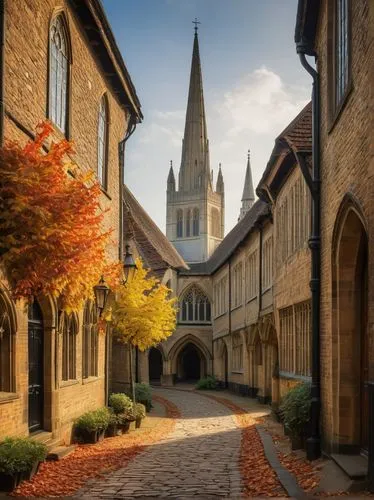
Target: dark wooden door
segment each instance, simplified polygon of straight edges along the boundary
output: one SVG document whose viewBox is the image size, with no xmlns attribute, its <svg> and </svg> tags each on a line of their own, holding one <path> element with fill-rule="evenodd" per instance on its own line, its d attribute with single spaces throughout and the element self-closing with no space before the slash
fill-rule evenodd
<svg viewBox="0 0 374 500">
<path fill-rule="evenodd" d="M 43 350 L 44 346 L 43 337 L 43 321 L 41 309 L 36 300 L 29 308 L 28 331 L 28 350 L 29 372 L 29 431 L 33 432 L 42 428 L 43 424 L 43 408 L 44 392 L 43 381 L 44 377 L 43 362 Z"/>
</svg>

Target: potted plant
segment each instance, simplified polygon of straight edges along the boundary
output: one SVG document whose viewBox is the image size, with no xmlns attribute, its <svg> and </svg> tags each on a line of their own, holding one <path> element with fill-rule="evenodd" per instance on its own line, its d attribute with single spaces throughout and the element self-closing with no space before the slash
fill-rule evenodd
<svg viewBox="0 0 374 500">
<path fill-rule="evenodd" d="M 146 410 L 145 406 L 141 403 L 135 403 L 134 407 L 135 421 L 136 422 L 135 425 L 136 428 L 140 428 L 142 419 L 144 419 L 146 415 Z"/>
<path fill-rule="evenodd" d="M 39 443 L 26 438 L 6 438 L 0 445 L 0 491 L 12 491 L 23 479 L 31 479 L 33 475 L 37 472 L 40 462 L 44 460 L 47 454 L 47 448 L 43 443 Z"/>
<path fill-rule="evenodd" d="M 279 409 L 285 429 L 285 433 L 290 437 L 293 450 L 302 448 L 307 435 L 307 427 L 309 422 L 311 401 L 310 390 L 310 384 L 304 383 L 300 383 L 289 391 L 284 397 L 281 402 Z"/>
<path fill-rule="evenodd" d="M 148 384 L 140 383 L 136 383 L 135 388 L 135 398 L 136 402 L 142 403 L 145 407 L 147 412 L 151 411 L 152 405 L 152 399 L 151 388 Z"/>
<path fill-rule="evenodd" d="M 130 427 L 130 423 L 135 420 L 133 413 L 133 403 L 130 398 L 126 394 L 122 393 L 112 393 L 109 398 L 109 404 L 112 414 L 113 412 L 112 423 L 115 419 L 117 429 L 123 433 L 127 433 Z"/>
<path fill-rule="evenodd" d="M 103 439 L 105 431 L 109 425 L 110 419 L 110 412 L 108 408 L 102 408 L 87 412 L 79 417 L 75 422 L 75 428 L 77 433 L 84 443 L 90 443 L 92 444 Z"/>
<path fill-rule="evenodd" d="M 117 436 L 120 432 L 119 420 L 118 415 L 117 415 L 111 410 L 110 412 L 109 423 L 107 428 L 105 432 L 106 437 L 113 437 Z"/>
</svg>

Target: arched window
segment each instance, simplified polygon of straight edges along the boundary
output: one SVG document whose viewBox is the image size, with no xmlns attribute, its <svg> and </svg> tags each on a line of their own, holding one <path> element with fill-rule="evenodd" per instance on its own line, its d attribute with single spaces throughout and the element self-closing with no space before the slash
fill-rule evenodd
<svg viewBox="0 0 374 500">
<path fill-rule="evenodd" d="M 183 322 L 211 323 L 211 305 L 209 300 L 202 290 L 198 286 L 194 285 L 188 288 L 188 289 L 180 300 L 179 320 Z"/>
<path fill-rule="evenodd" d="M 193 236 L 198 236 L 199 234 L 199 210 L 198 208 L 194 208 L 193 213 Z"/>
<path fill-rule="evenodd" d="M 182 238 L 183 236 L 183 212 L 180 208 L 177 212 L 177 238 Z"/>
<path fill-rule="evenodd" d="M 95 302 L 87 301 L 84 311 L 83 336 L 83 378 L 86 378 L 98 375 L 98 333 L 97 316 Z"/>
<path fill-rule="evenodd" d="M 67 133 L 68 113 L 69 68 L 70 62 L 70 55 L 69 50 L 68 35 L 63 15 L 59 14 L 53 21 L 50 28 L 50 64 L 49 87 L 49 117 L 53 123 L 58 126 L 61 131 L 65 134 Z"/>
<path fill-rule="evenodd" d="M 76 379 L 76 341 L 78 330 L 77 317 L 72 313 L 68 315 L 64 312 L 60 312 L 59 323 L 59 331 L 62 336 L 62 379 L 63 381 Z"/>
<path fill-rule="evenodd" d="M 187 209 L 186 216 L 186 229 L 185 233 L 186 237 L 190 237 L 191 235 L 191 210 L 189 209 Z"/>
<path fill-rule="evenodd" d="M 9 307 L 2 294 L 0 292 L 0 392 L 14 392 L 14 344 L 13 337 L 15 332 L 12 327 L 10 312 Z"/>
<path fill-rule="evenodd" d="M 98 162 L 97 173 L 98 179 L 101 185 L 105 188 L 107 188 L 107 177 L 108 155 L 108 136 L 109 138 L 108 129 L 108 103 L 106 95 L 103 95 L 100 101 L 98 121 Z"/>
<path fill-rule="evenodd" d="M 218 209 L 213 207 L 211 210 L 211 214 L 212 232 L 212 236 L 219 238 L 221 237 L 220 222 L 220 218 Z"/>
</svg>

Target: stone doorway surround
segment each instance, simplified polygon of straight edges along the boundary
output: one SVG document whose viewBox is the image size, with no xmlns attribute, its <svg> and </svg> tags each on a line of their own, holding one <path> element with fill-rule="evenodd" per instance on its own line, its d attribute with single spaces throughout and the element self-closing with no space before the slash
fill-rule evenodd
<svg viewBox="0 0 374 500">
<path fill-rule="evenodd" d="M 336 223 L 332 251 L 333 274 L 332 287 L 332 358 L 333 438 L 332 448 L 334 452 L 351 454 L 358 453 L 367 447 L 368 425 L 368 403 L 365 383 L 368 381 L 368 336 L 367 323 L 368 293 L 367 284 L 368 262 L 368 241 L 365 220 L 360 210 L 349 196 L 343 202 Z"/>
</svg>

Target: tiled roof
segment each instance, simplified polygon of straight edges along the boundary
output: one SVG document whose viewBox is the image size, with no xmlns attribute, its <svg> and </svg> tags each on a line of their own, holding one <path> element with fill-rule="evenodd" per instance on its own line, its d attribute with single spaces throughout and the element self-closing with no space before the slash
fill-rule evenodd
<svg viewBox="0 0 374 500">
<path fill-rule="evenodd" d="M 190 269 L 181 273 L 189 275 L 194 274 L 210 274 L 214 272 L 225 263 L 238 247 L 252 231 L 255 227 L 258 221 L 270 213 L 268 204 L 258 199 L 246 214 L 234 227 L 221 242 L 207 262 L 195 264 L 190 264 Z"/>
<path fill-rule="evenodd" d="M 141 206 L 126 185 L 124 187 L 124 215 L 125 235 L 126 237 L 126 230 L 132 232 L 138 251 L 147 266 L 154 271 L 165 269 L 169 267 L 177 269 L 188 269 L 187 265 L 177 251 L 147 213 Z"/>
<path fill-rule="evenodd" d="M 272 169 L 281 152 L 289 148 L 296 153 L 300 152 L 312 154 L 312 104 L 310 101 L 275 140 L 275 144 L 268 162 L 261 179 L 257 187 L 256 192 L 261 197 L 261 189 Z"/>
</svg>

